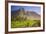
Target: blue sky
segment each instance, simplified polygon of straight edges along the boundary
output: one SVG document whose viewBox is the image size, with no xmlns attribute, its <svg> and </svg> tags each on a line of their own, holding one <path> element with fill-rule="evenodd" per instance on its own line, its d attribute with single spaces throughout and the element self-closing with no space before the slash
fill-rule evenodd
<svg viewBox="0 0 46 34">
<path fill-rule="evenodd" d="M 15 11 L 19 9 L 20 8 L 24 8 L 26 12 L 27 11 L 33 11 L 39 14 L 41 13 L 40 10 L 41 12 L 41 7 L 37 6 L 11 6 L 11 11 Z"/>
</svg>

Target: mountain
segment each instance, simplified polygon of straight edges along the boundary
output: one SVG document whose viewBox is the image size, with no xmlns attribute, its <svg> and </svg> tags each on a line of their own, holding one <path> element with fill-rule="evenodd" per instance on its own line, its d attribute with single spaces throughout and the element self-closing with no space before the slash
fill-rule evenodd
<svg viewBox="0 0 46 34">
<path fill-rule="evenodd" d="M 40 20 L 40 15 L 33 11 L 26 11 L 24 10 L 26 9 L 22 8 L 17 9 L 19 10 L 11 11 L 11 17 L 15 19 L 16 19 L 17 15 L 18 16 L 29 19 L 34 20 Z"/>
</svg>

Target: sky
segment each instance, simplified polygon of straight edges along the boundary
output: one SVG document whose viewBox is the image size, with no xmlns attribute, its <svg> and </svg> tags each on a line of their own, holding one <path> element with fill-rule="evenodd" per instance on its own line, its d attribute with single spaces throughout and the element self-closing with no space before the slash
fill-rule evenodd
<svg viewBox="0 0 46 34">
<path fill-rule="evenodd" d="M 26 12 L 27 11 L 33 11 L 39 14 L 41 13 L 41 7 L 37 6 L 13 6 L 12 4 L 11 9 L 11 11 L 15 11 L 19 9 L 20 8 L 24 8 Z"/>
</svg>

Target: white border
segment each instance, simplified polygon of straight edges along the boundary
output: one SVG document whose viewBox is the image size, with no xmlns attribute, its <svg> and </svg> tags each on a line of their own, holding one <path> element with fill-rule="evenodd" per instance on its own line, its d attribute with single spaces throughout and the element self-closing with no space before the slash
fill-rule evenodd
<svg viewBox="0 0 46 34">
<path fill-rule="evenodd" d="M 43 5 L 35 4 L 27 4 L 15 3 L 8 3 L 8 30 L 9 32 L 14 31 L 21 31 L 32 30 L 39 30 L 43 29 Z M 41 27 L 37 27 L 25 28 L 11 28 L 11 5 L 18 6 L 40 6 L 41 8 Z"/>
</svg>

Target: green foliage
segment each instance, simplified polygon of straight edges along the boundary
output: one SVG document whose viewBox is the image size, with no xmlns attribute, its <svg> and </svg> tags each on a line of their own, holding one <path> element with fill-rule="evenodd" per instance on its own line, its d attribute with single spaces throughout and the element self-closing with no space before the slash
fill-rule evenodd
<svg viewBox="0 0 46 34">
<path fill-rule="evenodd" d="M 21 28 L 26 27 L 39 27 L 40 25 L 40 20 L 17 20 L 15 21 L 11 21 L 11 27 L 14 28 L 20 28 L 23 27 Z"/>
<path fill-rule="evenodd" d="M 40 20 L 35 20 L 36 23 L 33 24 L 32 27 L 40 27 Z"/>
</svg>

